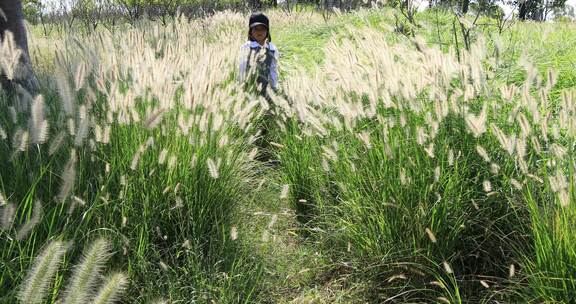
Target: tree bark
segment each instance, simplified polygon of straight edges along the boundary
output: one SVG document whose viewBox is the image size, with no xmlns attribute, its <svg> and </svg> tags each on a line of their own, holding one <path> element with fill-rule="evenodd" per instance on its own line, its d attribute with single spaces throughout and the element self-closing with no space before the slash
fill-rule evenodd
<svg viewBox="0 0 576 304">
<path fill-rule="evenodd" d="M 527 2 L 530 0 L 526 0 L 520 4 L 519 11 L 519 19 L 524 21 L 525 20 L 526 20 L 527 15 L 528 11 L 528 7 Z"/>
<path fill-rule="evenodd" d="M 262 5 L 261 6 L 261 1 L 259 0 L 250 0 L 249 3 L 251 9 L 254 10 L 260 10 Z"/>
<path fill-rule="evenodd" d="M 469 8 L 470 0 L 462 0 L 462 5 L 461 10 L 462 8 L 462 13 L 464 14 L 468 13 Z"/>
<path fill-rule="evenodd" d="M 546 4 L 543 0 L 526 0 L 520 4 L 519 11 L 519 19 L 524 20 L 544 21 L 546 16 L 544 11 Z"/>
<path fill-rule="evenodd" d="M 38 82 L 32 68 L 29 53 L 26 29 L 24 25 L 24 17 L 22 7 L 22 2 L 19 0 L 0 0 L 0 9 L 2 12 L 0 15 L 0 40 L 4 43 L 7 36 L 7 32 L 11 32 L 16 46 L 22 53 L 16 66 L 12 79 L 9 80 L 4 70 L 2 70 L 2 86 L 9 91 L 14 91 L 18 85 L 25 89 L 34 96 L 38 91 Z"/>
</svg>

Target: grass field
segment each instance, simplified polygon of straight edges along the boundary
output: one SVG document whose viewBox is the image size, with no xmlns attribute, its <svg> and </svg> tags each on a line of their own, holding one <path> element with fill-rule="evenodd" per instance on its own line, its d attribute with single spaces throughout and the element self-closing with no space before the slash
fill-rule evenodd
<svg viewBox="0 0 576 304">
<path fill-rule="evenodd" d="M 30 28 L 31 57 L 41 84 L 41 97 L 23 93 L 16 99 L 0 98 L 0 303 L 24 303 L 146 303 L 572 303 L 576 297 L 575 205 L 576 73 L 576 23 L 515 23 L 500 33 L 493 19 L 480 19 L 477 26 L 441 11 L 426 11 L 416 15 L 417 25 L 396 21 L 397 13 L 389 8 L 325 15 L 314 12 L 270 12 L 273 41 L 281 51 L 281 94 L 272 96 L 272 103 L 245 92 L 237 81 L 238 51 L 246 36 L 244 14 L 225 12 L 200 20 L 172 20 L 166 25 L 149 21 L 96 31 L 44 36 L 41 28 Z M 1 55 L 11 59 L 11 50 L 4 45 Z M 263 154 L 275 161 L 262 161 Z"/>
</svg>

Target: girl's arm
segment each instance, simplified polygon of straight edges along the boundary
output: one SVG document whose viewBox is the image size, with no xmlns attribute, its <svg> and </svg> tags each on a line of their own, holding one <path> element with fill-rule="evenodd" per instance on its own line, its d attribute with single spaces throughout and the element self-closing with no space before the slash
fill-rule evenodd
<svg viewBox="0 0 576 304">
<path fill-rule="evenodd" d="M 278 79 L 279 75 L 278 70 L 278 63 L 280 55 L 279 51 L 276 49 L 274 53 L 274 58 L 272 61 L 270 68 L 270 72 L 271 84 L 273 89 L 278 89 L 279 85 Z"/>
<path fill-rule="evenodd" d="M 241 82 L 245 81 L 247 72 L 248 57 L 249 49 L 250 48 L 245 45 L 244 45 L 240 48 L 239 65 L 239 71 L 238 80 Z"/>
</svg>

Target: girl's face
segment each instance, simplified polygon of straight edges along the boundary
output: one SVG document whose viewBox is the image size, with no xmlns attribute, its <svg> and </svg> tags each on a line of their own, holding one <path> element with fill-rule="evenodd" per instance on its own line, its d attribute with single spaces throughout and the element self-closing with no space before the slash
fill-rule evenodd
<svg viewBox="0 0 576 304">
<path fill-rule="evenodd" d="M 254 39 L 261 44 L 264 43 L 264 42 L 267 37 L 267 29 L 265 26 L 261 25 L 256 25 L 258 26 L 253 27 L 251 31 L 251 34 Z"/>
</svg>

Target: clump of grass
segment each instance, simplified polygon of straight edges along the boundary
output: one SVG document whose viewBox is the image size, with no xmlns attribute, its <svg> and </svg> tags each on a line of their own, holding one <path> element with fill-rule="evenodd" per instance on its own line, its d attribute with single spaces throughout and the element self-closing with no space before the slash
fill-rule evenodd
<svg viewBox="0 0 576 304">
<path fill-rule="evenodd" d="M 49 288 L 59 268 L 62 258 L 66 251 L 66 245 L 62 242 L 56 241 L 49 244 L 44 250 L 36 259 L 34 266 L 30 269 L 27 276 L 18 293 L 18 300 L 22 303 L 43 303 Z"/>
<path fill-rule="evenodd" d="M 96 295 L 92 294 L 92 289 L 96 287 L 100 280 L 101 272 L 107 259 L 110 255 L 109 243 L 103 239 L 99 239 L 93 242 L 80 263 L 73 272 L 71 280 L 63 297 L 63 303 L 85 303 L 93 300 L 96 303 L 112 303 L 116 302 L 128 283 L 126 276 L 121 273 L 115 274 L 107 280 Z M 21 285 L 18 295 L 18 299 L 20 303 L 44 303 L 44 299 L 50 294 L 58 294 L 58 284 L 53 285 L 55 290 L 48 289 L 55 283 L 54 279 L 68 247 L 64 242 L 58 241 L 53 241 L 48 244 L 42 252 L 36 259 L 25 280 Z"/>
<path fill-rule="evenodd" d="M 288 92 L 295 105 L 285 110 L 287 116 L 299 118 L 298 128 L 308 131 L 300 140 L 307 143 L 308 156 L 281 157 L 282 167 L 291 188 L 307 187 L 312 182 L 295 179 L 303 171 L 325 182 L 315 184 L 319 198 L 314 201 L 315 213 L 296 208 L 297 212 L 312 218 L 318 228 L 315 235 L 325 240 L 329 249 L 340 260 L 376 264 L 368 278 L 376 284 L 376 296 L 396 299 L 441 298 L 456 302 L 492 296 L 486 290 L 517 284 L 508 280 L 508 265 L 522 259 L 543 259 L 521 244 L 544 235 L 552 238 L 550 231 L 543 233 L 531 227 L 536 208 L 526 208 L 531 204 L 521 189 L 530 179 L 542 185 L 546 175 L 558 165 L 557 161 L 547 160 L 548 169 L 542 167 L 550 152 L 565 156 L 566 147 L 560 143 L 571 137 L 572 131 L 561 135 L 558 129 L 574 130 L 561 115 L 550 114 L 548 105 L 559 101 L 548 97 L 556 85 L 554 72 L 542 79 L 533 65 L 523 58 L 517 63 L 527 76 L 518 86 L 508 83 L 506 78 L 494 78 L 491 70 L 507 69 L 490 56 L 480 35 L 472 50 L 458 55 L 451 49 L 444 53 L 416 38 L 413 45 L 402 43 L 390 45 L 385 35 L 368 30 L 340 40 L 333 39 L 326 48 L 326 64 L 310 77 L 298 75 L 288 79 L 289 85 L 299 89 Z M 566 206 L 571 200 L 569 182 L 560 182 L 557 174 L 552 183 L 563 184 L 552 191 L 560 204 Z M 395 284 L 396 279 L 387 281 L 386 277 L 402 278 L 406 271 L 396 265 L 414 264 L 416 269 L 425 269 L 423 275 L 411 275 L 410 284 Z M 433 279 L 448 282 L 445 295 L 432 293 L 424 285 Z M 290 131 L 279 142 L 293 153 L 307 153 L 289 145 L 296 140 Z M 565 98 L 558 113 L 571 113 L 571 102 Z M 536 283 L 529 295 L 551 299 L 549 295 L 543 297 Z M 452 265 L 451 271 L 436 271 L 447 263 Z M 556 130 L 550 139 L 548 128 L 554 125 Z M 278 149 L 278 155 L 291 155 L 286 151 Z M 298 173 L 290 168 L 304 166 Z M 315 156 L 313 163 L 302 161 Z M 557 299 L 567 299 L 560 291 Z M 506 295 L 517 297 L 517 290 Z M 528 276 L 543 277 L 534 272 Z"/>
<path fill-rule="evenodd" d="M 11 261 L 1 276 L 2 288 L 10 288 L 21 276 L 26 265 L 15 258 L 36 255 L 35 245 L 56 235 L 78 241 L 91 231 L 104 231 L 122 250 L 123 255 L 113 258 L 115 264 L 130 264 L 129 275 L 135 283 L 156 282 L 148 295 L 134 289 L 127 292 L 129 301 L 169 296 L 190 300 L 190 294 L 169 289 L 177 287 L 165 278 L 178 279 L 182 286 L 208 290 L 210 296 L 253 298 L 260 271 L 255 262 L 247 258 L 245 244 L 230 239 L 228 233 L 234 224 L 235 212 L 250 191 L 256 166 L 248 152 L 253 148 L 247 140 L 253 131 L 251 122 L 259 117 L 258 108 L 230 77 L 236 69 L 236 51 L 242 42 L 238 38 L 240 34 L 230 35 L 242 18 L 240 14 L 228 13 L 209 19 L 193 21 L 173 19 L 173 25 L 180 28 L 178 36 L 166 28 L 147 33 L 144 39 L 139 25 L 128 28 L 126 32 L 94 33 L 68 40 L 55 40 L 54 72 L 45 76 L 51 86 L 42 88 L 42 95 L 29 100 L 30 107 L 13 107 L 7 99 L 0 100 L 2 130 L 11 141 L 0 140 L 0 152 L 14 157 L 0 164 L 0 189 L 13 195 L 2 213 L 2 224 L 8 234 L 11 227 L 33 227 L 0 244 L 2 258 Z M 65 302 L 81 302 L 94 295 L 94 275 L 103 261 L 84 265 L 87 270 L 79 269 L 72 291 L 66 294 Z M 214 23 L 214 36 L 206 37 L 198 29 L 206 22 Z M 101 301 L 115 298 L 108 288 L 101 292 Z M 211 275 L 223 272 L 231 274 L 226 280 Z M 244 269 L 252 269 L 252 276 L 241 276 Z M 45 202 L 42 209 L 34 205 L 35 200 Z M 114 277 L 112 281 L 124 286 L 122 278 Z M 118 47 L 121 40 L 132 50 Z M 226 25 L 217 23 L 229 17 Z"/>
<path fill-rule="evenodd" d="M 415 30 L 416 37 L 409 41 L 385 24 L 393 15 L 379 10 L 338 16 L 325 23 L 318 13 L 270 15 L 288 26 L 283 39 L 302 34 L 308 38 L 295 43 L 280 43 L 294 65 L 285 70 L 284 92 L 274 97 L 274 119 L 264 115 L 270 104 L 246 93 L 235 83 L 237 50 L 243 41 L 245 16 L 227 11 L 202 20 L 173 19 L 165 28 L 147 20 L 118 30 L 40 42 L 55 53 L 50 72 L 40 76 L 47 84 L 39 97 L 20 92 L 18 103 L 0 97 L 0 155 L 10 155 L 0 162 L 0 197 L 2 209 L 0 255 L 7 269 L 0 274 L 1 289 L 13 290 L 28 265 L 21 259 L 38 255 L 37 245 L 58 236 L 79 242 L 94 231 L 105 233 L 122 253 L 110 259 L 114 265 L 130 265 L 127 276 L 113 274 L 97 292 L 94 276 L 105 260 L 94 246 L 74 275 L 72 291 L 63 295 L 67 303 L 95 298 L 98 303 L 114 302 L 125 288 L 128 303 L 161 298 L 206 302 L 257 302 L 264 271 L 237 220 L 239 209 L 250 199 L 273 196 L 255 185 L 272 182 L 264 174 L 278 170 L 284 185 L 278 199 L 291 203 L 306 237 L 327 253 L 327 276 L 361 281 L 372 301 L 478 302 L 496 296 L 503 301 L 533 300 L 570 302 L 574 295 L 573 255 L 570 248 L 572 225 L 570 207 L 574 200 L 574 110 L 573 73 L 570 69 L 571 48 L 552 60 L 541 60 L 575 38 L 564 28 L 552 32 L 553 25 L 518 25 L 511 30 L 509 38 L 477 35 L 469 52 L 455 49 L 450 31 L 436 32 L 430 26 Z M 42 269 L 53 269 L 62 254 L 56 246 L 43 258 Z M 271 149 L 279 160 L 265 169 L 254 158 Z M 265 151 L 254 150 L 261 119 L 266 121 Z M 36 271 L 40 279 L 33 290 L 49 289 L 54 273 Z M 436 12 L 422 16 L 449 28 L 452 17 Z M 350 21 L 362 30 L 352 27 L 336 31 L 340 24 Z M 139 290 L 126 290 L 128 275 Z M 300 32 L 291 30 L 298 25 L 308 26 Z M 17 295 L 12 291 L 6 297 L 10 301 Z M 440 48 L 425 42 L 441 42 Z M 44 299 L 23 296 L 33 302 Z"/>
<path fill-rule="evenodd" d="M 101 273 L 101 272 L 109 257 L 109 245 L 104 239 L 99 239 L 94 242 L 85 254 L 80 263 L 74 271 L 71 281 L 63 299 L 63 303 L 85 303 L 93 294 L 92 290 Z M 113 285 L 117 286 L 118 284 Z"/>
</svg>

